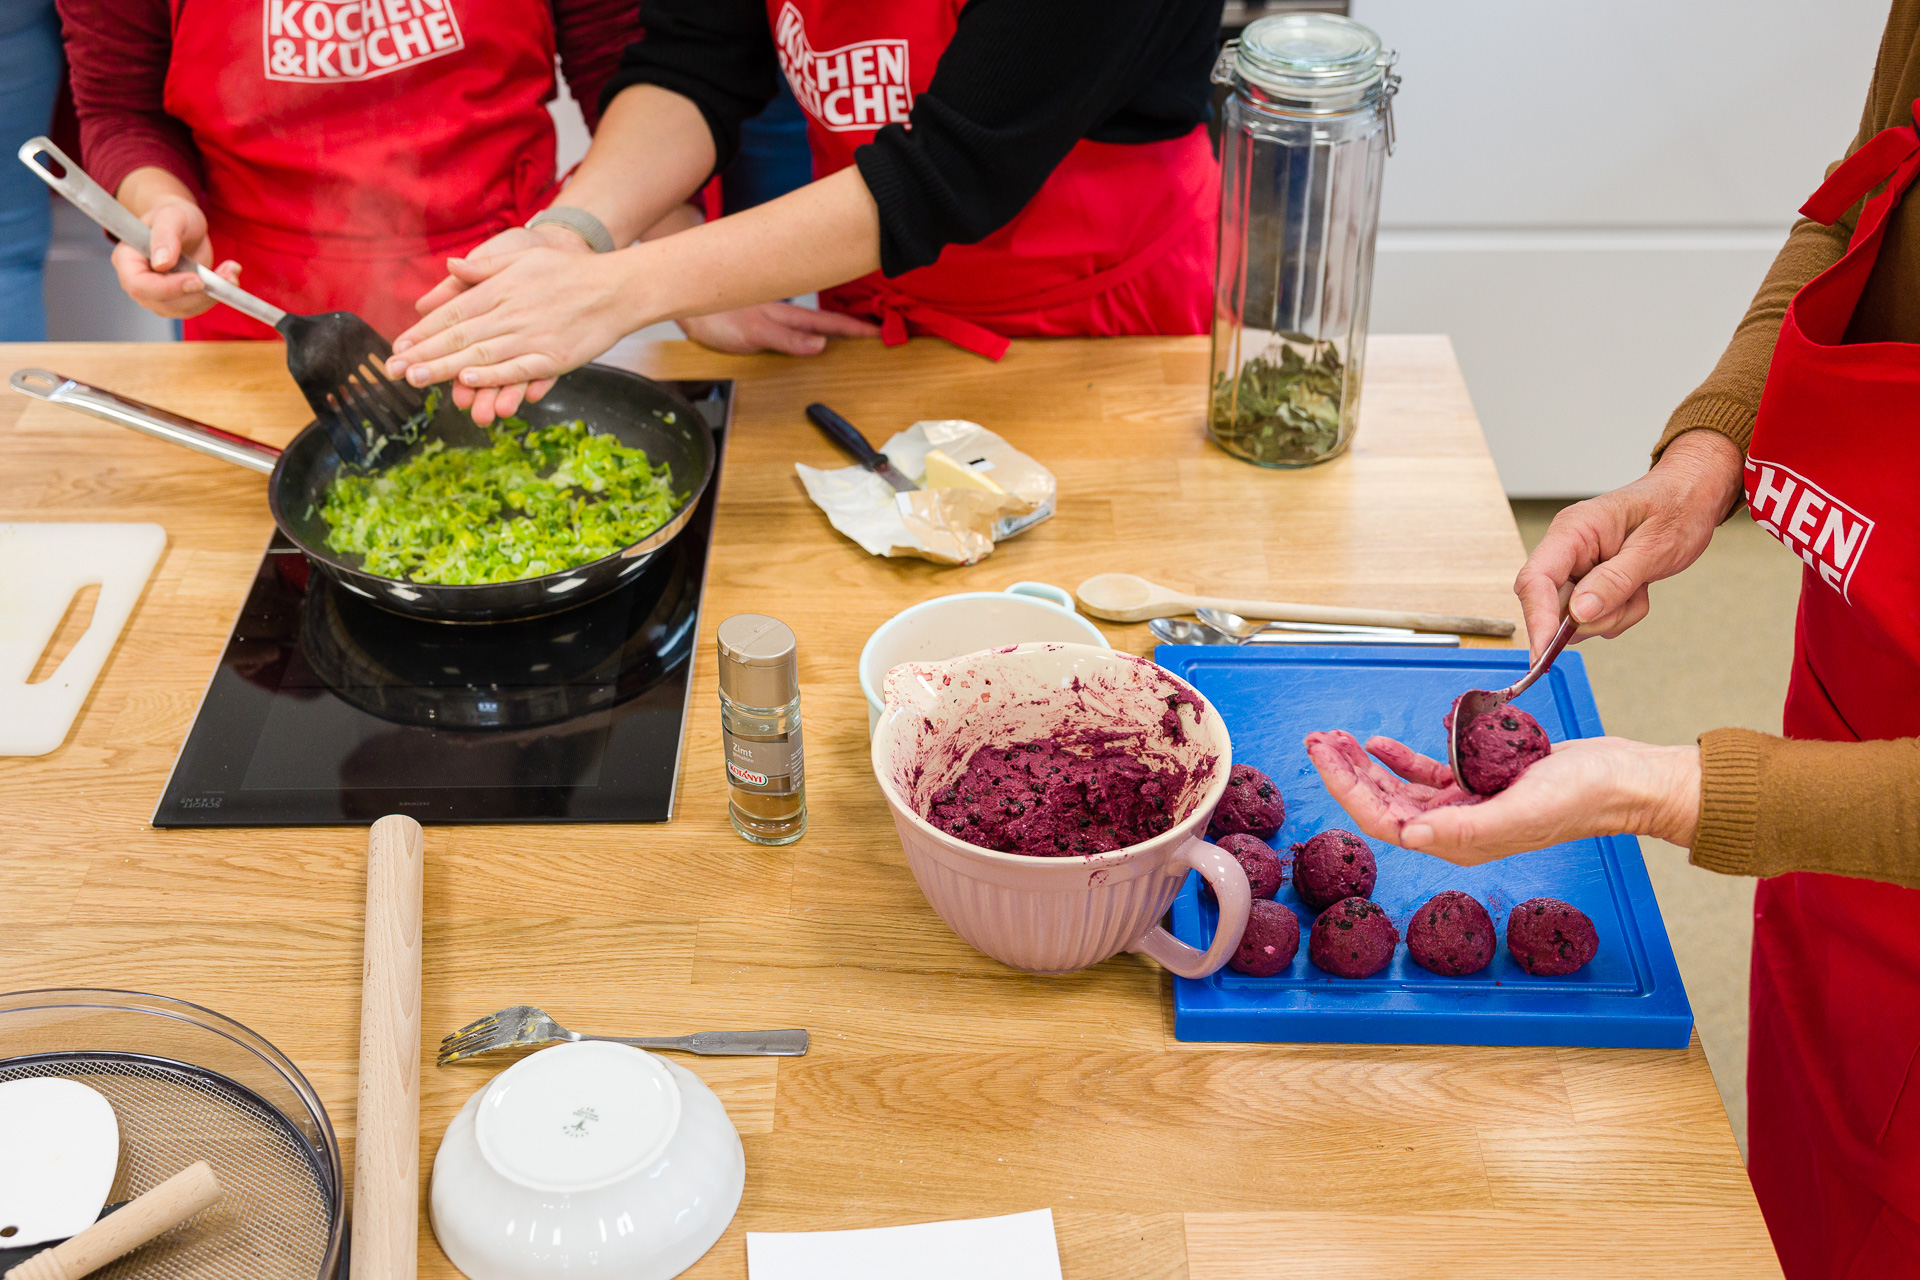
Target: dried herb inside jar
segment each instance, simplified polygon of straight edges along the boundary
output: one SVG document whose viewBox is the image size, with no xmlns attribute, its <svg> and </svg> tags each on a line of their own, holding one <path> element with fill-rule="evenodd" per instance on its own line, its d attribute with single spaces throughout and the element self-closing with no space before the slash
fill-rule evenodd
<svg viewBox="0 0 1920 1280">
<path fill-rule="evenodd" d="M 1310 360 L 1290 345 L 1280 345 L 1277 361 L 1264 354 L 1244 363 L 1236 377 L 1222 371 L 1213 389 L 1211 416 L 1212 430 L 1221 443 L 1257 462 L 1276 463 L 1318 460 L 1330 454 L 1339 440 L 1344 369 L 1335 345 L 1326 342 Z"/>
</svg>

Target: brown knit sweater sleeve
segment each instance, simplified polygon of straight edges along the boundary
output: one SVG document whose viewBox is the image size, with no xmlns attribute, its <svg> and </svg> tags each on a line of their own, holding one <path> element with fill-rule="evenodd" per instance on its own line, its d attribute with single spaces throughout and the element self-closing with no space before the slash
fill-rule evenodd
<svg viewBox="0 0 1920 1280">
<path fill-rule="evenodd" d="M 1702 799 L 1700 824 L 1690 856 L 1695 864 L 1721 873 L 1765 877 L 1793 871 L 1829 872 L 1920 888 L 1920 739 L 1844 742 L 1789 740 L 1742 729 L 1721 729 L 1701 735 Z"/>
<path fill-rule="evenodd" d="M 1863 742 L 1789 740 L 1739 729 L 1721 729 L 1701 736 L 1700 821 L 1691 856 L 1695 865 L 1730 874 L 1766 876 L 1803 869 L 1855 876 L 1920 888 L 1920 738 Z M 1655 461 L 1674 438 L 1693 428 L 1719 431 L 1746 453 L 1775 342 L 1789 301 L 1804 284 L 1843 256 L 1860 212 L 1858 205 L 1830 229 L 1804 219 L 1797 221 L 1726 350 L 1708 379 L 1676 408 L 1654 451 Z M 1848 330 L 1848 341 L 1920 341 L 1920 297 L 1911 284 L 1920 269 L 1920 200 L 1907 199 L 1893 213 L 1880 257 Z M 1920 93 L 1920 0 L 1894 0 L 1876 59 L 1867 100 L 1849 155 L 1882 128 L 1913 122 L 1912 103 Z"/>
<path fill-rule="evenodd" d="M 1801 287 L 1844 255 L 1861 207 L 1857 205 L 1831 228 L 1804 218 L 1797 220 L 1713 372 L 1675 410 L 1652 453 L 1656 462 L 1671 441 L 1685 431 L 1704 428 L 1725 434 L 1746 453 L 1770 361 L 1787 305 Z M 1845 154 L 1849 155 L 1885 126 L 1911 121 L 1910 106 L 1920 85 L 1920 0 L 1894 0 L 1882 37 L 1859 127 Z"/>
</svg>

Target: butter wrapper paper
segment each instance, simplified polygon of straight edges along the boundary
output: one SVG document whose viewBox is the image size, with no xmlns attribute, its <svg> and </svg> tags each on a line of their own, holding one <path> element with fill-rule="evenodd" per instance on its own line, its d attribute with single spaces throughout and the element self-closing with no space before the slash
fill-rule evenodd
<svg viewBox="0 0 1920 1280">
<path fill-rule="evenodd" d="M 880 449 L 904 475 L 924 482 L 927 451 L 937 448 L 959 462 L 990 477 L 1007 492 L 998 494 L 972 489 L 925 489 L 897 494 L 883 479 L 859 466 L 823 470 L 796 463 L 796 470 L 812 501 L 824 511 L 835 528 L 872 554 L 894 557 L 916 557 L 943 564 L 970 565 L 990 554 L 995 541 L 1015 535 L 1052 515 L 1058 483 L 1050 471 L 981 425 L 963 420 L 920 421 L 887 441 Z"/>
</svg>

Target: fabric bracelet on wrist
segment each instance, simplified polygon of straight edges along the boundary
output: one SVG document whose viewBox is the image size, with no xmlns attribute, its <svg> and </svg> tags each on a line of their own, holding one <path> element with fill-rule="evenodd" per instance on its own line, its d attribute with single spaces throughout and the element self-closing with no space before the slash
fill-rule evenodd
<svg viewBox="0 0 1920 1280">
<path fill-rule="evenodd" d="M 612 252 L 615 248 L 613 237 L 602 221 L 586 210 L 570 206 L 552 206 L 537 214 L 525 224 L 530 229 L 549 224 L 563 226 L 579 235 L 594 252 L 602 254 Z"/>
</svg>

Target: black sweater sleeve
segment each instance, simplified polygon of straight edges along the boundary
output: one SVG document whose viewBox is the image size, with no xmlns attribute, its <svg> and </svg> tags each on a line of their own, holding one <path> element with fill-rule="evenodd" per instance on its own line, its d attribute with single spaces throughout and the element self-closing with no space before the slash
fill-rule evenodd
<svg viewBox="0 0 1920 1280">
<path fill-rule="evenodd" d="M 910 129 L 889 124 L 856 153 L 856 162 L 880 209 L 882 270 L 890 276 L 934 262 L 947 243 L 976 243 L 1014 218 L 1079 140 L 1137 144 L 1182 136 L 1208 117 L 1209 76 L 1220 24 L 1221 0 L 970 0 L 928 88 L 913 104 Z"/>
<path fill-rule="evenodd" d="M 716 153 L 715 172 L 726 168 L 738 151 L 741 124 L 761 112 L 778 93 L 778 63 L 765 5 L 757 0 L 641 0 L 639 16 L 642 38 L 627 46 L 600 97 L 601 112 L 624 89 L 640 84 L 654 84 L 692 100 L 701 112 L 711 132 Z"/>
<path fill-rule="evenodd" d="M 1014 218 L 1078 141 L 1145 143 L 1182 136 L 1207 118 L 1210 70 L 1216 47 L 1223 0 L 969 0 L 929 85 L 913 104 L 909 126 L 888 125 L 855 153 L 856 163 L 880 210 L 882 272 L 891 276 L 934 262 L 948 243 L 976 243 Z M 778 65 L 762 0 L 643 0 L 644 38 L 628 49 L 605 97 L 636 83 L 656 83 L 694 100 L 712 128 L 720 167 L 737 151 L 740 124 L 772 100 Z"/>
</svg>

